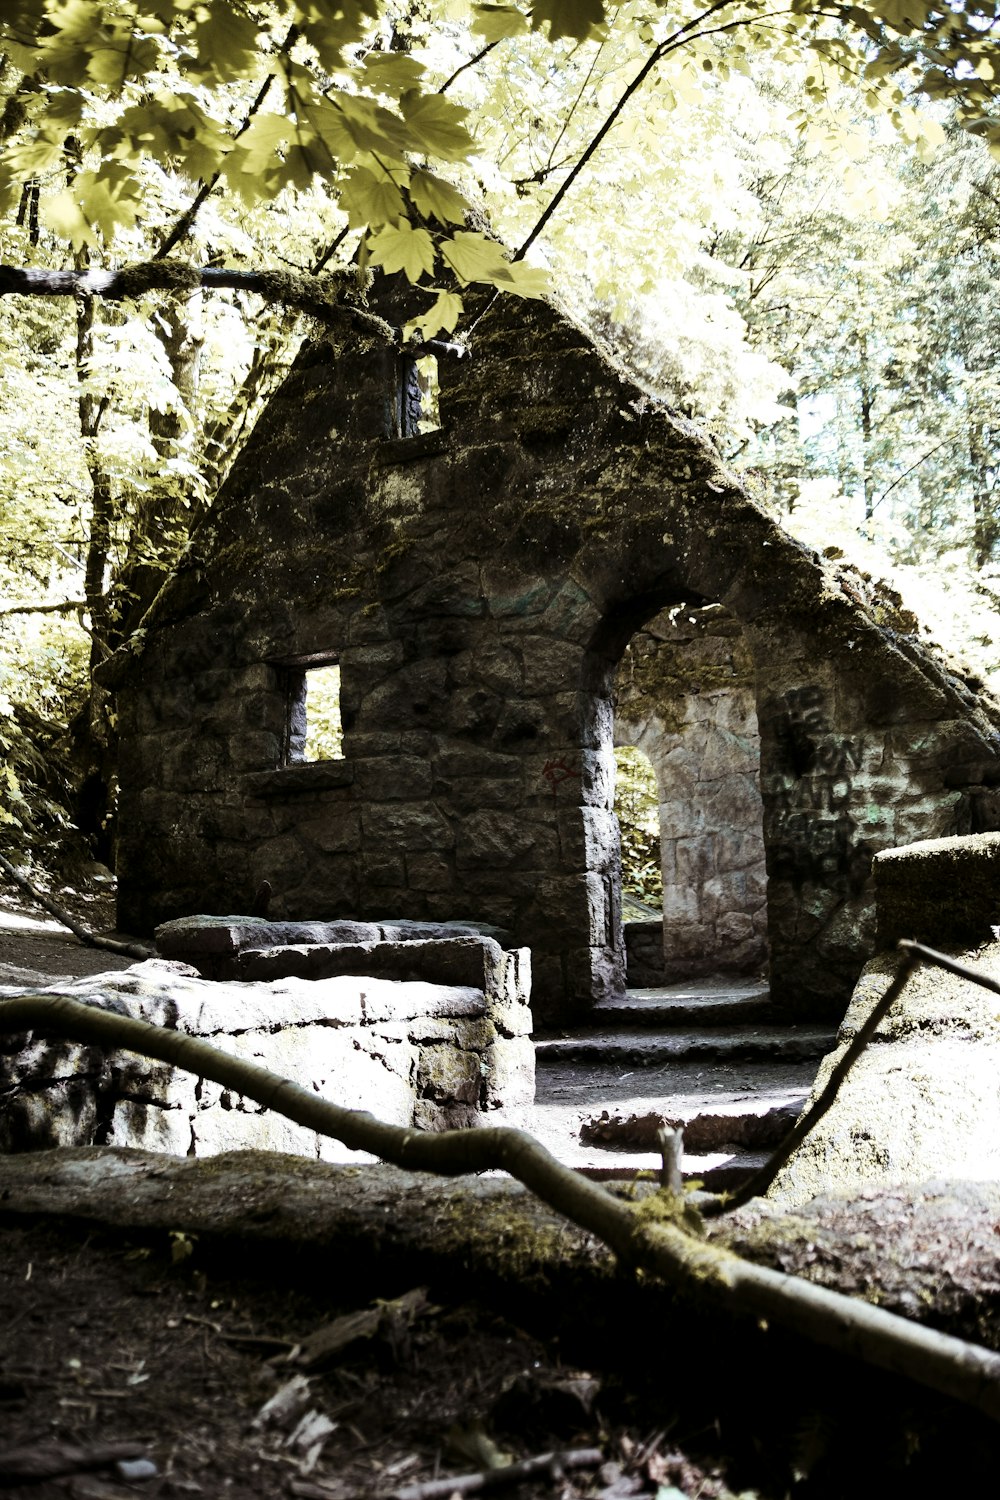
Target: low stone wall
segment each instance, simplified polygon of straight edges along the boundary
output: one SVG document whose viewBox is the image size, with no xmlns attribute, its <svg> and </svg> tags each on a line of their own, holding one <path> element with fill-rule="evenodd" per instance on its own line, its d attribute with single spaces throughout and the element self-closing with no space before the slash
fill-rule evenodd
<svg viewBox="0 0 1000 1500">
<path fill-rule="evenodd" d="M 369 944 L 366 967 L 387 973 L 357 977 L 358 947 L 342 952 L 326 944 L 327 967 L 355 966 L 355 974 L 331 973 L 305 979 L 287 968 L 317 966 L 319 945 L 246 952 L 246 967 L 275 970 L 284 953 L 286 973 L 247 980 L 206 980 L 190 965 L 159 958 L 125 970 L 51 987 L 81 1000 L 207 1040 L 227 1054 L 250 1059 L 347 1108 L 366 1110 L 390 1123 L 432 1131 L 490 1123 L 525 1124 L 534 1100 L 534 1072 L 527 953 L 506 953 L 490 938 L 475 937 L 406 946 L 410 978 L 387 972 L 404 966 L 396 944 Z M 199 1157 L 239 1148 L 273 1149 L 334 1161 L 367 1159 L 211 1083 L 158 1062 L 28 1035 L 0 1041 L 0 1152 L 95 1144 L 128 1145 Z M 415 973 L 434 969 L 455 975 L 451 982 L 433 982 Z M 257 937 L 268 924 L 253 924 Z"/>
</svg>

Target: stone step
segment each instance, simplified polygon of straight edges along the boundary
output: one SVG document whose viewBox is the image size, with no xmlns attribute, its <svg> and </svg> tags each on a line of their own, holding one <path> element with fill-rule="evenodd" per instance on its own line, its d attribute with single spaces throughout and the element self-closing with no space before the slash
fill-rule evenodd
<svg viewBox="0 0 1000 1500">
<path fill-rule="evenodd" d="M 609 1061 L 597 1066 L 563 1060 L 537 1071 L 533 1131 L 560 1161 L 591 1176 L 628 1179 L 660 1168 L 660 1156 L 655 1144 L 655 1129 L 661 1120 L 680 1124 L 684 1130 L 684 1175 L 706 1181 L 711 1190 L 720 1190 L 753 1170 L 792 1125 L 811 1090 L 817 1067 L 816 1059 L 727 1060 L 695 1058 L 652 1069 L 624 1068 Z"/>
<path fill-rule="evenodd" d="M 794 1125 L 801 1108 L 801 1099 L 797 1097 L 774 1104 L 768 1099 L 700 1105 L 697 1109 L 678 1109 L 670 1097 L 641 1113 L 603 1110 L 598 1114 L 582 1119 L 579 1134 L 581 1144 L 609 1152 L 630 1153 L 658 1150 L 657 1131 L 664 1126 L 683 1128 L 685 1152 L 700 1154 L 724 1151 L 770 1149 L 777 1145 Z"/>
<path fill-rule="evenodd" d="M 691 1027 L 678 1032 L 639 1027 L 591 1027 L 568 1034 L 538 1033 L 535 1038 L 536 1069 L 542 1070 L 554 1063 L 565 1062 L 601 1065 L 624 1064 L 650 1069 L 673 1062 L 697 1058 L 718 1058 L 736 1062 L 746 1059 L 818 1059 L 834 1048 L 836 1032 L 829 1028 L 809 1025 L 781 1026 L 748 1025 L 735 1027 Z"/>
<path fill-rule="evenodd" d="M 736 1026 L 774 1022 L 776 1015 L 767 985 L 738 988 L 712 988 L 672 985 L 645 989 L 630 989 L 622 996 L 599 1002 L 592 1012 L 595 1022 L 605 1027 L 615 1026 L 623 1028 L 648 1027 L 674 1029 L 710 1026 Z"/>
<path fill-rule="evenodd" d="M 685 1155 L 682 1174 L 685 1183 L 700 1183 L 705 1190 L 713 1193 L 733 1191 L 768 1161 L 768 1153 L 738 1152 L 728 1156 L 720 1153 L 698 1157 Z M 595 1181 L 628 1181 L 657 1179 L 661 1164 L 659 1156 L 645 1155 L 635 1158 L 624 1158 L 614 1163 L 587 1163 L 576 1165 L 574 1169 L 581 1175 Z"/>
</svg>

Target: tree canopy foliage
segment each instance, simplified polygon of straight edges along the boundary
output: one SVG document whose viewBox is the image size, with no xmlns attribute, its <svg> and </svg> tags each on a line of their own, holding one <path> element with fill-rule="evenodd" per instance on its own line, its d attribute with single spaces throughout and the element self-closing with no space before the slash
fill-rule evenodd
<svg viewBox="0 0 1000 1500">
<path fill-rule="evenodd" d="M 953 102 L 959 119 L 1000 155 L 995 0 L 969 0 L 951 7 L 920 0 L 880 0 L 862 6 L 807 0 L 776 8 L 767 0 L 626 4 L 609 16 L 602 0 L 539 0 L 533 5 L 448 3 L 399 13 L 381 0 L 272 0 L 256 5 L 224 0 L 13 0 L 0 23 L 0 48 L 21 76 L 6 100 L 0 161 L 0 211 L 26 213 L 78 251 L 106 249 L 137 226 L 165 256 L 183 240 L 207 196 L 218 188 L 238 215 L 321 185 L 345 228 L 358 237 L 358 261 L 405 273 L 411 281 L 483 282 L 531 296 L 544 289 L 544 275 L 506 257 L 492 238 L 469 224 L 474 198 L 446 174 L 477 167 L 471 107 L 454 96 L 453 86 L 494 48 L 510 58 L 532 33 L 546 36 L 548 71 L 583 63 L 604 115 L 587 119 L 586 140 L 533 172 L 535 182 L 558 181 L 521 249 L 531 242 L 634 95 L 663 68 L 659 86 L 686 97 L 698 72 L 747 71 L 760 51 L 786 63 L 811 58 L 804 89 L 810 102 L 824 103 L 837 82 L 860 83 L 868 103 L 908 128 L 915 95 Z M 446 287 L 419 319 L 424 334 L 455 327 L 461 300 Z M 184 202 L 184 184 L 198 185 Z"/>
<path fill-rule="evenodd" d="M 468 0 L 9 0 L 0 16 L 0 262 L 30 271 L 38 291 L 78 274 L 77 296 L 52 301 L 1 294 L 26 288 L 21 269 L 0 275 L 0 735 L 5 739 L 8 794 L 0 788 L 0 818 L 25 828 L 22 782 L 36 744 L 15 713 L 30 705 L 57 722 L 73 721 L 78 775 L 114 780 L 114 710 L 87 674 L 135 626 L 324 301 L 364 314 L 368 269 L 403 272 L 413 285 L 411 324 L 385 337 L 469 337 L 463 289 L 475 282 L 520 296 L 558 296 L 626 361 L 660 397 L 707 426 L 725 454 L 793 528 L 819 545 L 888 547 L 895 559 L 933 571 L 943 552 L 956 575 L 974 579 L 975 604 L 994 604 L 989 579 L 1000 537 L 1000 325 L 995 304 L 1000 236 L 1000 9 L 995 0 L 539 0 L 534 6 Z M 126 300 L 99 301 L 98 288 L 127 285 Z M 993 626 L 966 608 L 999 658 Z M 230 288 L 204 297 L 202 282 Z"/>
</svg>

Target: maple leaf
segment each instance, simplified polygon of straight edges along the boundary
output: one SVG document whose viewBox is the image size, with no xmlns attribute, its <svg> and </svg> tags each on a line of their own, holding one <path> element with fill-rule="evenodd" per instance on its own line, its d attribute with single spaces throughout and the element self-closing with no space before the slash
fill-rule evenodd
<svg viewBox="0 0 1000 1500">
<path fill-rule="evenodd" d="M 535 0 L 532 9 L 532 25 L 537 31 L 547 24 L 550 41 L 564 36 L 583 41 L 590 35 L 593 29 L 601 26 L 604 21 L 604 6 L 601 0 Z"/>
<path fill-rule="evenodd" d="M 400 188 L 388 173 L 378 174 L 365 166 L 358 165 L 351 168 L 341 189 L 340 197 L 341 205 L 347 212 L 350 227 L 357 228 L 370 224 L 374 227 L 393 224 L 405 216 L 405 208 Z"/>
<path fill-rule="evenodd" d="M 410 139 L 407 143 L 408 149 L 421 151 L 448 160 L 464 159 L 475 143 L 464 122 L 468 112 L 465 108 L 437 95 L 425 95 L 415 90 L 408 90 L 401 96 L 400 105 Z"/>
<path fill-rule="evenodd" d="M 548 276 L 545 271 L 507 260 L 498 244 L 475 232 L 463 232 L 440 244 L 441 256 L 462 283 L 483 282 L 524 297 L 535 298 L 546 296 L 548 288 Z"/>
<path fill-rule="evenodd" d="M 464 309 L 463 299 L 453 292 L 441 291 L 429 309 L 418 318 L 412 320 L 405 325 L 404 332 L 408 337 L 415 333 L 426 339 L 432 338 L 441 331 L 452 333 Z"/>
<path fill-rule="evenodd" d="M 419 170 L 412 173 L 408 191 L 419 212 L 426 218 L 435 218 L 441 223 L 463 223 L 469 207 L 465 199 L 450 183 L 428 171 Z"/>
<path fill-rule="evenodd" d="M 501 4 L 479 4 L 474 7 L 475 18 L 473 24 L 473 30 L 490 42 L 522 34 L 529 30 L 529 23 L 525 14 L 517 6 Z"/>
<path fill-rule="evenodd" d="M 400 219 L 395 226 L 386 226 L 369 240 L 369 258 L 390 273 L 403 270 L 412 283 L 418 282 L 422 274 L 432 272 L 435 258 L 434 244 L 429 233 L 424 228 L 414 228 L 406 219 Z"/>
</svg>

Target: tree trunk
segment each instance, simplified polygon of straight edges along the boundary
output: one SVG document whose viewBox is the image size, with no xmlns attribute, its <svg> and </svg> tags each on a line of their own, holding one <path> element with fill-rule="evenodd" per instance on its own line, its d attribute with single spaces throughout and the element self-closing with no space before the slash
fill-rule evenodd
<svg viewBox="0 0 1000 1500">
<path fill-rule="evenodd" d="M 117 635 L 120 641 L 136 628 L 184 546 L 201 506 L 192 499 L 190 488 L 176 479 L 150 491 L 137 505 L 129 539 L 128 557 L 116 581 Z M 179 410 L 149 411 L 149 429 L 154 448 L 165 463 L 185 454 L 199 388 L 201 353 L 204 342 L 202 310 L 203 295 L 199 285 L 171 294 L 159 307 L 151 322 L 169 360 L 172 379 L 188 419 Z"/>
<path fill-rule="evenodd" d="M 870 524 L 873 517 L 875 493 L 874 475 L 872 469 L 873 410 L 876 397 L 871 384 L 867 337 L 863 331 L 859 336 L 858 353 L 859 358 L 858 371 L 861 405 L 862 468 L 865 514 L 865 534 L 870 536 Z"/>
<path fill-rule="evenodd" d="M 973 531 L 975 562 L 976 570 L 981 570 L 992 560 L 1000 529 L 1000 518 L 997 514 L 995 488 L 990 481 L 990 459 L 982 421 L 969 420 L 968 443 L 972 483 Z"/>
</svg>

